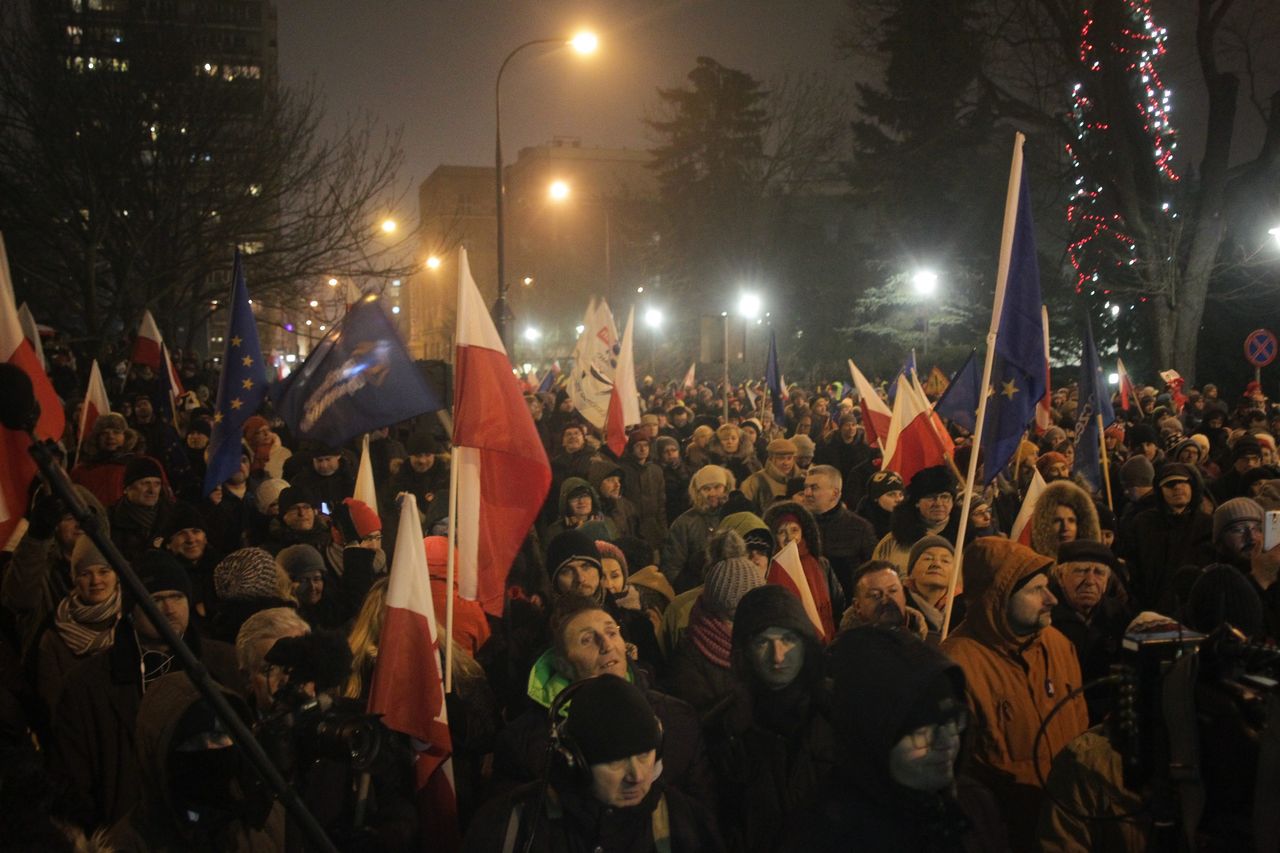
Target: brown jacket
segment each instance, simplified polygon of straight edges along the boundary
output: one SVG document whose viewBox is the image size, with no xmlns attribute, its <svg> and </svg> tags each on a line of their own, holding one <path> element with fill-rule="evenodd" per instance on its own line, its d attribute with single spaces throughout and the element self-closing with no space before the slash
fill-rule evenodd
<svg viewBox="0 0 1280 853">
<path fill-rule="evenodd" d="M 1038 756 L 1032 753 L 1037 730 L 1054 707 L 1083 682 L 1073 645 L 1052 626 L 1028 637 L 1015 636 L 1007 620 L 1008 603 L 1018 582 L 1048 567 L 1050 560 L 1026 547 L 1002 538 L 984 536 L 965 549 L 963 570 L 968 610 L 964 623 L 943 643 L 941 649 L 960 665 L 966 676 L 966 695 L 974 715 L 972 730 L 975 775 L 991 787 L 1004 811 L 1014 849 L 1030 841 L 1041 800 L 1041 786 L 1035 770 L 1038 762 L 1042 776 L 1047 777 L 1053 757 L 1088 726 L 1086 703 L 1078 696 L 1055 714 L 1042 737 Z"/>
</svg>

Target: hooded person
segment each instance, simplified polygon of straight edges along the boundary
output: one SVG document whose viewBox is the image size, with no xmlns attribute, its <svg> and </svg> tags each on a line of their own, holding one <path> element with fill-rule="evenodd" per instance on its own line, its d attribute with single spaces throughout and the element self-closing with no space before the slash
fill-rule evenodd
<svg viewBox="0 0 1280 853">
<path fill-rule="evenodd" d="M 1212 550 L 1213 516 L 1202 508 L 1203 484 L 1195 468 L 1181 463 L 1167 463 L 1160 468 L 1155 480 L 1155 505 L 1137 514 L 1122 532 L 1119 543 L 1121 556 L 1128 566 L 1131 580 L 1129 591 L 1138 609 L 1170 612 L 1173 594 L 1172 581 L 1178 569 L 1186 564 L 1203 565 L 1213 561 Z"/>
<path fill-rule="evenodd" d="M 623 472 L 623 492 L 635 505 L 639 514 L 639 536 L 653 548 L 661 548 L 668 525 L 666 498 L 667 492 L 663 468 L 657 461 L 657 447 L 646 428 L 633 429 L 628 437 L 627 445 L 620 462 Z"/>
<path fill-rule="evenodd" d="M 904 498 L 904 485 L 901 477 L 894 471 L 878 471 L 871 475 L 866 482 L 864 495 L 855 508 L 857 514 L 871 523 L 875 531 L 877 542 L 890 532 L 892 513 Z"/>
<path fill-rule="evenodd" d="M 185 672 L 161 676 L 139 705 L 136 727 L 137 757 L 142 789 L 138 803 L 112 827 L 107 840 L 118 850 L 246 851 L 285 850 L 285 810 L 258 779 L 256 772 L 230 738 L 225 728 Z M 241 697 L 223 688 L 223 696 L 246 723 L 250 713 Z"/>
<path fill-rule="evenodd" d="M 431 587 L 433 605 L 438 625 L 443 627 L 446 623 L 446 611 L 449 595 L 453 595 L 453 626 L 452 639 L 474 657 L 479 649 L 490 638 L 492 632 L 482 607 L 476 602 L 462 598 L 458 593 L 458 583 L 455 572 L 453 591 L 447 589 L 448 538 L 443 536 L 426 536 L 423 541 Z"/>
<path fill-rule="evenodd" d="M 678 593 L 702 584 L 707 542 L 724 516 L 724 506 L 736 482 L 733 476 L 726 468 L 708 464 L 694 473 L 687 486 L 691 507 L 671 523 L 663 546 L 660 567 Z"/>
<path fill-rule="evenodd" d="M 964 552 L 963 578 L 968 610 L 964 622 L 947 637 L 940 648 L 964 670 L 967 702 L 974 715 L 975 743 L 972 772 L 998 796 L 1014 849 L 1029 849 L 1043 795 L 1036 769 L 1043 779 L 1055 755 L 1089 726 L 1084 697 L 1071 699 L 1046 725 L 1039 753 L 1032 753 L 1038 727 L 1058 704 L 1084 682 L 1073 645 L 1051 623 L 1052 607 L 1058 603 L 1048 588 L 1052 560 L 1018 543 L 995 537 L 977 539 Z"/>
<path fill-rule="evenodd" d="M 705 718 L 724 709 L 723 702 L 733 691 L 734 680 L 731 672 L 732 624 L 738 603 L 747 592 L 766 583 L 764 574 L 749 557 L 744 539 L 734 531 L 724 530 L 713 535 L 707 547 L 708 569 L 702 591 L 692 607 L 686 632 L 670 659 L 665 685 L 668 691 L 692 705 Z"/>
<path fill-rule="evenodd" d="M 251 460 L 251 473 L 256 481 L 264 478 L 281 479 L 285 463 L 292 455 L 292 451 L 284 446 L 280 438 L 272 429 L 267 419 L 259 415 L 253 415 L 244 422 L 242 429 L 243 439 L 253 452 Z"/>
<path fill-rule="evenodd" d="M 76 465 L 69 471 L 72 482 L 88 489 L 103 506 L 111 506 L 123 496 L 125 468 L 132 456 L 139 451 L 140 435 L 129 426 L 124 416 L 114 412 L 100 415 L 95 421 L 83 444 Z"/>
<path fill-rule="evenodd" d="M 955 497 L 956 479 L 947 467 L 941 465 L 923 469 L 913 476 L 904 493 L 903 499 L 893 511 L 890 522 L 890 532 L 881 539 L 872 554 L 872 559 L 883 560 L 893 563 L 900 573 L 905 573 L 907 560 L 913 544 L 926 535 L 938 535 L 952 542 L 956 539 L 962 507 Z"/>
<path fill-rule="evenodd" d="M 610 538 L 616 538 L 617 528 L 605 513 L 598 490 L 586 479 L 575 477 L 568 477 L 560 486 L 557 517 L 547 528 L 546 537 L 549 541 L 566 531 L 576 529 L 591 521 L 604 521 L 610 531 Z"/>
<path fill-rule="evenodd" d="M 549 723 L 543 714 L 543 729 L 551 729 L 550 765 L 543 780 L 522 786 L 485 804 L 472 821 L 463 848 L 466 853 L 494 853 L 516 850 L 538 851 L 589 850 L 669 851 L 673 853 L 716 852 L 724 849 L 710 812 L 676 787 L 674 776 L 666 769 L 668 735 L 642 689 L 618 677 L 602 675 L 585 679 L 573 688 L 571 702 L 556 702 Z"/>
<path fill-rule="evenodd" d="M 635 504 L 623 494 L 624 469 L 620 464 L 611 460 L 600 458 L 592 461 L 589 472 L 589 480 L 599 497 L 599 509 L 604 518 L 612 522 L 616 531 L 615 539 L 619 536 L 634 536 L 640 533 L 640 513 Z"/>
<path fill-rule="evenodd" d="M 814 798 L 814 804 L 791 821 L 779 850 L 797 853 L 831 853 L 847 850 L 856 838 L 857 849 L 898 853 L 933 853 L 937 851 L 1009 851 L 1010 847 L 991 792 L 961 772 L 963 736 L 972 723 L 965 702 L 965 678 L 960 668 L 934 648 L 898 631 L 863 625 L 843 634 L 832 650 L 834 749 L 834 772 Z"/>
<path fill-rule="evenodd" d="M 1039 553 L 1052 559 L 1056 557 L 1058 549 L 1062 544 L 1080 539 L 1101 542 L 1101 532 L 1096 505 L 1086 492 L 1069 480 L 1058 480 L 1047 485 L 1037 500 L 1029 523 L 1031 527 L 1031 547 Z"/>
<path fill-rule="evenodd" d="M 734 701 L 708 735 L 709 750 L 718 780 L 720 826 L 732 850 L 771 852 L 777 848 L 790 818 L 808 806 L 817 796 L 834 765 L 834 740 L 832 731 L 830 698 L 823 682 L 823 646 L 799 599 L 782 587 L 769 584 L 746 593 L 735 612 L 732 640 L 732 670 L 739 686 Z"/>
<path fill-rule="evenodd" d="M 774 535 L 779 552 L 792 542 L 796 543 L 801 567 L 820 619 L 825 640 L 829 643 L 836 633 L 836 614 L 843 613 L 845 604 L 843 589 L 830 564 L 824 557 L 821 532 L 811 512 L 795 501 L 777 502 L 765 513 L 764 520 Z M 788 576 L 775 558 L 771 563 L 765 579 L 769 583 L 788 585 Z"/>
</svg>

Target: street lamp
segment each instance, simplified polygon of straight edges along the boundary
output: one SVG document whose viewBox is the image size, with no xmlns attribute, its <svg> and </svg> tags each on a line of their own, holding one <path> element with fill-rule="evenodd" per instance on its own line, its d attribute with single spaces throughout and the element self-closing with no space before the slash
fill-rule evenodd
<svg viewBox="0 0 1280 853">
<path fill-rule="evenodd" d="M 936 272 L 928 269 L 923 269 L 914 273 L 912 277 L 912 285 L 917 295 L 924 297 L 935 295 L 937 289 L 939 278 Z"/>
<path fill-rule="evenodd" d="M 658 307 L 648 307 L 643 316 L 644 323 L 650 328 L 650 375 L 656 375 L 656 341 L 659 331 L 665 320 L 663 312 Z"/>
<path fill-rule="evenodd" d="M 747 292 L 740 295 L 738 306 L 738 310 L 740 315 L 747 319 L 755 319 L 759 316 L 762 305 L 760 297 L 756 294 Z"/>
<path fill-rule="evenodd" d="M 526 341 L 532 343 L 538 341 L 541 337 L 541 332 L 538 328 L 531 326 L 525 328 L 523 335 Z"/>
<path fill-rule="evenodd" d="M 548 189 L 548 195 L 551 201 L 558 203 L 567 200 L 570 195 L 570 186 L 565 180 L 556 180 L 551 182 Z"/>
<path fill-rule="evenodd" d="M 436 255 L 432 255 L 427 258 L 425 265 L 428 269 L 433 270 L 439 269 L 442 263 L 440 258 Z"/>
<path fill-rule="evenodd" d="M 501 109 L 500 88 L 503 75 L 507 66 L 516 55 L 527 48 L 540 45 L 568 45 L 581 55 L 589 55 L 598 48 L 598 38 L 592 33 L 583 31 L 568 40 L 561 38 L 547 38 L 530 40 L 517 46 L 507 54 L 500 66 L 496 77 L 494 90 L 495 106 L 495 167 L 497 287 L 498 294 L 493 310 L 495 324 L 505 347 L 510 351 L 510 310 L 507 303 L 507 287 L 505 279 L 504 210 L 504 184 L 501 136 Z"/>
<path fill-rule="evenodd" d="M 380 226 L 382 231 L 387 234 L 391 234 L 396 232 L 398 226 L 396 221 L 391 218 L 387 218 L 382 221 Z"/>
<path fill-rule="evenodd" d="M 643 318 L 646 325 L 655 330 L 661 327 L 664 321 L 664 316 L 662 311 L 655 307 L 651 307 L 646 310 Z"/>
<path fill-rule="evenodd" d="M 1274 238 L 1278 246 L 1280 246 L 1280 224 L 1278 226 L 1271 228 L 1268 233 Z"/>
</svg>

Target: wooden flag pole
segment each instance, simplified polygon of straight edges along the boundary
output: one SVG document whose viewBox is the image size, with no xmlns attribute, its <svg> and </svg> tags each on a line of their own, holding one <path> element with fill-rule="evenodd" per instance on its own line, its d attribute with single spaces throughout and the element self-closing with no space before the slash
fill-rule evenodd
<svg viewBox="0 0 1280 853">
<path fill-rule="evenodd" d="M 1100 462 L 1102 475 L 1105 486 L 1105 491 L 1108 508 L 1114 512 L 1114 507 L 1112 489 L 1109 473 L 1109 460 L 1105 440 L 1105 434 L 1101 412 L 1096 415 L 1099 432 L 1100 452 Z"/>
<path fill-rule="evenodd" d="M 458 462 L 456 450 L 451 444 L 448 538 L 448 544 L 446 578 L 446 605 L 445 634 L 442 640 L 445 645 L 445 661 L 444 688 L 446 693 L 452 692 L 453 646 L 452 633 L 454 614 L 455 562 L 457 526 L 455 522 L 458 503 Z"/>
</svg>

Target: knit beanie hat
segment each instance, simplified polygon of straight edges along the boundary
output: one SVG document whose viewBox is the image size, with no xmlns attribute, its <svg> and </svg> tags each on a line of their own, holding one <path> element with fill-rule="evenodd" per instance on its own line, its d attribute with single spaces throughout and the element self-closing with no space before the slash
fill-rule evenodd
<svg viewBox="0 0 1280 853">
<path fill-rule="evenodd" d="M 92 432 L 100 432 L 109 429 L 117 431 L 124 431 L 128 429 L 128 425 L 126 420 L 123 415 L 115 412 L 109 412 L 98 417 L 95 421 Z"/>
<path fill-rule="evenodd" d="M 382 530 L 382 523 L 378 514 L 364 502 L 353 498 L 345 498 L 342 503 L 348 508 L 352 522 L 357 532 L 358 536 L 362 539 Z"/>
<path fill-rule="evenodd" d="M 214 584 L 217 595 L 220 599 L 270 598 L 278 596 L 278 578 L 276 562 L 270 553 L 260 548 L 248 547 L 233 552 L 222 560 L 214 569 Z"/>
<path fill-rule="evenodd" d="M 1127 443 L 1130 448 L 1135 450 L 1143 444 L 1149 443 L 1158 444 L 1159 438 L 1154 428 L 1146 424 L 1139 424 L 1131 426 L 1128 430 L 1126 435 Z"/>
<path fill-rule="evenodd" d="M 815 626 L 807 614 L 798 596 L 783 586 L 775 584 L 765 584 L 746 593 L 740 601 L 734 615 L 732 642 L 735 651 L 744 650 L 755 635 L 771 627 L 782 628 L 796 632 L 815 645 L 820 642 Z"/>
<path fill-rule="evenodd" d="M 867 493 L 870 500 L 875 501 L 886 494 L 895 491 L 904 491 L 904 484 L 902 478 L 894 471 L 878 471 L 870 477 L 867 484 Z"/>
<path fill-rule="evenodd" d="M 1137 455 L 1130 458 L 1123 463 L 1120 470 L 1120 479 L 1125 488 L 1149 487 L 1153 485 L 1154 479 L 1154 468 L 1147 456 Z"/>
<path fill-rule="evenodd" d="M 1036 466 L 1042 477 L 1047 478 L 1051 467 L 1055 465 L 1065 465 L 1067 461 L 1066 457 L 1062 454 L 1054 451 L 1050 451 L 1041 455 L 1036 462 Z"/>
<path fill-rule="evenodd" d="M 954 556 L 954 547 L 951 542 L 940 536 L 931 535 L 920 538 L 911 548 L 906 565 L 906 570 L 905 574 L 909 576 L 916 562 L 929 548 L 938 547 L 944 548 Z"/>
<path fill-rule="evenodd" d="M 279 500 L 285 490 L 289 488 L 289 483 L 282 479 L 275 478 L 265 480 L 259 484 L 255 492 L 255 498 L 258 510 L 265 514 L 268 507 Z"/>
<path fill-rule="evenodd" d="M 586 680 L 575 687 L 568 710 L 565 732 L 577 747 L 589 765 L 606 763 L 656 750 L 661 742 L 661 732 L 657 718 L 641 690 L 625 679 L 609 675 L 600 675 Z"/>
<path fill-rule="evenodd" d="M 148 456 L 135 456 L 130 459 L 125 468 L 123 481 L 123 485 L 127 487 L 136 481 L 146 478 L 157 478 L 163 480 L 163 471 L 159 463 L 154 459 Z"/>
<path fill-rule="evenodd" d="M 291 579 L 296 580 L 301 576 L 316 571 L 323 573 L 326 567 L 322 556 L 316 548 L 308 544 L 296 544 L 282 549 L 276 556 L 277 561 Z"/>
<path fill-rule="evenodd" d="M 169 591 L 179 591 L 190 599 L 192 592 L 190 579 L 186 571 L 174 555 L 166 551 L 152 549 L 144 552 L 132 562 L 133 567 L 147 592 L 152 594 Z"/>
<path fill-rule="evenodd" d="M 212 430 L 212 426 L 207 420 L 201 419 L 194 419 L 189 425 L 187 430 L 188 434 L 197 433 L 207 436 L 211 436 Z"/>
<path fill-rule="evenodd" d="M 299 504 L 307 504 L 311 506 L 318 512 L 320 508 L 317 499 L 310 491 L 298 486 L 290 486 L 280 492 L 278 498 L 278 505 L 279 511 L 282 516 L 290 509 Z"/>
<path fill-rule="evenodd" d="M 1232 453 L 1231 458 L 1233 463 L 1247 456 L 1261 456 L 1261 446 L 1257 439 L 1251 435 L 1244 435 L 1236 441 L 1232 448 Z"/>
<path fill-rule="evenodd" d="M 578 559 L 587 561 L 601 569 L 599 554 L 593 538 L 579 530 L 567 530 L 556 536 L 548 545 L 546 565 L 547 570 L 553 580 L 557 572 L 569 561 Z"/>
<path fill-rule="evenodd" d="M 1226 501 L 1216 508 L 1213 514 L 1212 525 L 1212 540 L 1216 542 L 1225 529 L 1236 522 L 1250 520 L 1255 521 L 1261 525 L 1264 521 L 1265 514 L 1261 505 L 1251 498 L 1245 497 L 1238 497 Z"/>
<path fill-rule="evenodd" d="M 795 445 L 797 458 L 812 458 L 816 451 L 816 446 L 813 439 L 806 435 L 800 434 L 792 437 L 791 442 Z"/>
<path fill-rule="evenodd" d="M 707 547 L 708 565 L 701 599 L 703 606 L 712 616 L 732 620 L 739 601 L 749 591 L 765 584 L 764 573 L 748 558 L 745 541 L 733 530 L 721 530 L 712 535 Z"/>
<path fill-rule="evenodd" d="M 702 486 L 719 483 L 728 484 L 732 475 L 727 469 L 717 465 L 706 465 L 697 470 L 691 478 L 691 487 L 694 491 L 701 489 Z"/>
<path fill-rule="evenodd" d="M 765 523 L 758 515 L 749 511 L 743 511 L 727 514 L 720 522 L 719 529 L 733 530 L 742 536 L 747 548 L 765 551 L 770 557 L 774 553 L 775 545 L 775 539 Z"/>
<path fill-rule="evenodd" d="M 179 531 L 190 529 L 195 529 L 207 531 L 208 526 L 202 514 L 197 508 L 186 502 L 180 502 L 175 505 L 168 521 L 164 526 L 162 534 L 166 541 Z"/>
<path fill-rule="evenodd" d="M 242 429 L 242 435 L 247 439 L 258 429 L 264 427 L 269 427 L 269 422 L 263 417 L 259 415 L 253 415 L 244 422 Z"/>
<path fill-rule="evenodd" d="M 1209 633 L 1228 622 L 1251 639 L 1259 637 L 1265 629 L 1263 603 L 1249 580 L 1235 567 L 1219 563 L 1207 566 L 1192 586 L 1184 613 L 1185 625 L 1197 631 Z"/>
<path fill-rule="evenodd" d="M 679 451 L 679 443 L 674 437 L 663 435 L 655 439 L 653 443 L 654 453 L 655 456 L 660 456 L 666 447 L 674 447 Z"/>
<path fill-rule="evenodd" d="M 88 535 L 80 534 L 75 542 L 70 560 L 71 577 L 73 581 L 79 571 L 90 566 L 100 565 L 109 566 L 110 564 Z"/>
<path fill-rule="evenodd" d="M 594 541 L 601 560 L 608 558 L 612 559 L 619 564 L 625 578 L 629 573 L 628 561 L 622 549 L 612 542 L 603 539 L 599 539 Z"/>
<path fill-rule="evenodd" d="M 908 504 L 914 504 L 928 495 L 954 491 L 955 485 L 955 479 L 948 467 L 943 464 L 922 469 L 913 476 L 905 491 L 905 497 Z"/>
<path fill-rule="evenodd" d="M 1200 431 L 1191 435 L 1189 440 L 1195 442 L 1199 447 L 1201 451 L 1201 460 L 1208 458 L 1211 446 L 1208 436 Z"/>
<path fill-rule="evenodd" d="M 406 445 L 406 451 L 409 455 L 434 454 L 438 452 L 438 444 L 434 438 L 430 433 L 422 432 L 416 432 L 408 438 Z"/>
</svg>

